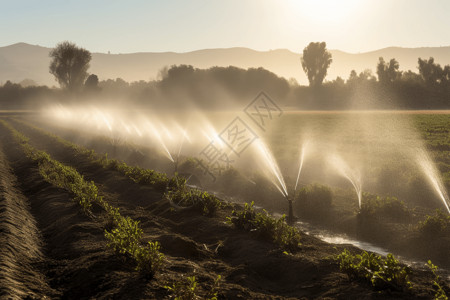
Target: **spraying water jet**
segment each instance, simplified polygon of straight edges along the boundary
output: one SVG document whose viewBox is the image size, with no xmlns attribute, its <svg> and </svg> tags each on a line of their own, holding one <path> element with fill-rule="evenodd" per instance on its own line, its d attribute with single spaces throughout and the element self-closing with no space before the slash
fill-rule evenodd
<svg viewBox="0 0 450 300">
<path fill-rule="evenodd" d="M 440 199 L 442 201 L 448 212 L 450 215 L 450 211 L 449 202 L 450 204 L 449 196 L 436 168 L 431 159 L 427 153 L 424 149 L 419 149 L 421 150 L 417 152 L 416 159 L 420 167 L 425 174 L 429 182 Z"/>
<path fill-rule="evenodd" d="M 290 226 L 294 223 L 295 219 L 293 212 L 293 206 L 292 208 L 293 198 L 289 197 L 286 185 L 284 179 L 280 170 L 272 154 L 265 144 L 261 140 L 257 140 L 255 143 L 258 151 L 262 159 L 265 164 L 265 170 L 266 175 L 269 179 L 280 192 L 288 202 L 288 215 L 287 222 Z"/>
<path fill-rule="evenodd" d="M 361 178 L 359 172 L 350 169 L 350 168 L 346 162 L 339 156 L 335 154 L 333 154 L 328 157 L 328 162 L 335 167 L 335 168 L 339 173 L 340 174 L 348 180 L 350 181 L 354 188 L 357 195 L 359 207 L 361 210 L 362 188 Z"/>
</svg>

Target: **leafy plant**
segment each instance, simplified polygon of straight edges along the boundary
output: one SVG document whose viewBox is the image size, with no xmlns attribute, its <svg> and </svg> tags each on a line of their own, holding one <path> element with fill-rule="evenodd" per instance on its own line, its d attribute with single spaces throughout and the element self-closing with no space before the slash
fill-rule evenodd
<svg viewBox="0 0 450 300">
<path fill-rule="evenodd" d="M 118 253 L 128 253 L 133 256 L 139 244 L 142 234 L 142 230 L 139 226 L 139 221 L 135 221 L 128 217 L 122 217 L 118 219 L 118 226 L 110 231 L 105 230 L 105 236 L 109 241 L 108 246 Z"/>
<path fill-rule="evenodd" d="M 222 203 L 216 196 L 212 195 L 207 192 L 196 189 L 192 189 L 185 187 L 180 187 L 174 190 L 170 190 L 164 195 L 168 200 L 180 207 L 191 208 L 196 210 L 200 212 L 204 215 L 210 216 L 214 214 L 218 209 L 222 207 Z"/>
<path fill-rule="evenodd" d="M 401 266 L 399 262 L 392 254 L 388 254 L 385 260 L 378 255 L 364 251 L 360 254 L 353 255 L 346 249 L 334 258 L 338 263 L 341 270 L 347 274 L 352 279 L 360 279 L 369 283 L 377 289 L 397 289 L 410 288 L 411 284 L 409 278 L 411 271 L 408 267 Z"/>
<path fill-rule="evenodd" d="M 301 244 L 300 241 L 301 239 L 299 231 L 295 227 L 287 225 L 285 215 L 278 219 L 271 217 L 264 209 L 263 212 L 256 213 L 254 209 L 254 202 L 244 204 L 244 210 L 240 211 L 232 210 L 232 216 L 228 218 L 228 223 L 233 224 L 236 228 L 254 232 L 260 237 L 271 241 L 277 244 L 282 248 L 291 251 L 296 251 Z"/>
<path fill-rule="evenodd" d="M 144 273 L 145 274 L 149 274 L 153 275 L 161 269 L 165 262 L 165 257 L 160 251 L 160 244 L 156 241 L 154 242 L 148 242 L 147 245 L 138 247 L 135 252 L 133 256 L 137 263 L 136 269 Z"/>
<path fill-rule="evenodd" d="M 214 282 L 213 286 L 207 294 L 202 297 L 199 294 L 199 286 L 196 280 L 195 276 L 186 277 L 186 279 L 183 279 L 172 284 L 172 286 L 164 286 L 171 294 L 170 298 L 177 300 L 189 300 L 202 299 L 217 300 L 219 287 L 220 287 L 221 275 L 218 275 Z"/>
<path fill-rule="evenodd" d="M 433 274 L 435 278 L 434 279 L 432 282 L 433 288 L 434 288 L 436 292 L 435 295 L 435 299 L 444 300 L 448 300 L 448 298 L 442 285 L 441 284 L 441 279 L 439 275 L 437 273 L 438 267 L 431 262 L 431 260 L 428 260 L 427 265 L 429 267 Z"/>
</svg>

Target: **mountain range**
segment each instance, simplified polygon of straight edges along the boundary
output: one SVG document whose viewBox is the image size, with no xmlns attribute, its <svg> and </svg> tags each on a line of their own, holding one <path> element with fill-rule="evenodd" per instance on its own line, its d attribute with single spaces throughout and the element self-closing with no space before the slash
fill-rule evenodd
<svg viewBox="0 0 450 300">
<path fill-rule="evenodd" d="M 150 52 L 118 54 L 92 53 L 92 57 L 89 72 L 98 76 L 100 80 L 121 78 L 127 81 L 152 80 L 157 78 L 160 70 L 166 66 L 186 64 L 199 68 L 208 68 L 214 66 L 234 66 L 242 68 L 263 67 L 287 79 L 294 78 L 301 84 L 307 84 L 307 79 L 301 67 L 301 53 L 297 53 L 284 49 L 265 51 L 258 51 L 247 48 L 206 49 L 183 53 L 167 52 Z M 433 47 L 409 48 L 391 47 L 369 52 L 352 54 L 338 50 L 330 50 L 333 60 L 325 80 L 332 80 L 339 76 L 346 80 L 353 69 L 359 73 L 366 69 L 371 69 L 374 74 L 379 57 L 383 57 L 387 61 L 393 57 L 399 62 L 401 70 L 410 70 L 418 73 L 417 62 L 419 57 L 424 58 L 434 57 L 436 63 L 443 65 L 450 64 L 450 46 L 444 47 Z M 25 79 L 30 79 L 40 85 L 54 86 L 58 84 L 48 70 L 50 59 L 49 54 L 50 48 L 22 43 L 18 43 L 0 48 L 0 85 L 9 80 L 13 82 L 20 82 Z"/>
</svg>

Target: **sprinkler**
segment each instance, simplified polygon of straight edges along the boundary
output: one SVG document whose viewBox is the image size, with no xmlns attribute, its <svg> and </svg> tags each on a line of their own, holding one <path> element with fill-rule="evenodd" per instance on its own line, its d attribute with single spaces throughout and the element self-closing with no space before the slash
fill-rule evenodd
<svg viewBox="0 0 450 300">
<path fill-rule="evenodd" d="M 291 226 L 294 224 L 296 217 L 294 215 L 293 211 L 293 207 L 292 202 L 293 204 L 293 199 L 287 196 L 286 195 L 286 199 L 288 202 L 289 207 L 288 210 L 287 224 Z"/>
</svg>

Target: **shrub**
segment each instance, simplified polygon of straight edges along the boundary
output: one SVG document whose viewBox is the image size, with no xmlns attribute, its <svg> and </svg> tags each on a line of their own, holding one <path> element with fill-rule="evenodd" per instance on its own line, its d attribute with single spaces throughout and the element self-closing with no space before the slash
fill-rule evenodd
<svg viewBox="0 0 450 300">
<path fill-rule="evenodd" d="M 257 214 L 254 210 L 254 201 L 249 204 L 245 203 L 243 211 L 232 210 L 232 216 L 228 218 L 228 222 L 236 227 L 236 228 L 254 232 L 261 238 L 272 241 L 277 244 L 282 248 L 291 251 L 297 250 L 300 245 L 300 233 L 296 228 L 286 224 L 285 215 L 278 219 L 276 219 L 271 216 L 265 210 Z"/>
<path fill-rule="evenodd" d="M 411 271 L 408 267 L 401 266 L 398 260 L 390 253 L 384 259 L 374 253 L 369 253 L 364 251 L 360 254 L 352 255 L 346 248 L 345 250 L 334 258 L 338 263 L 341 271 L 345 272 L 349 277 L 351 279 L 356 279 L 363 280 L 369 283 L 376 289 L 389 289 L 400 290 L 404 288 L 410 288 L 411 284 L 409 278 Z"/>
</svg>

